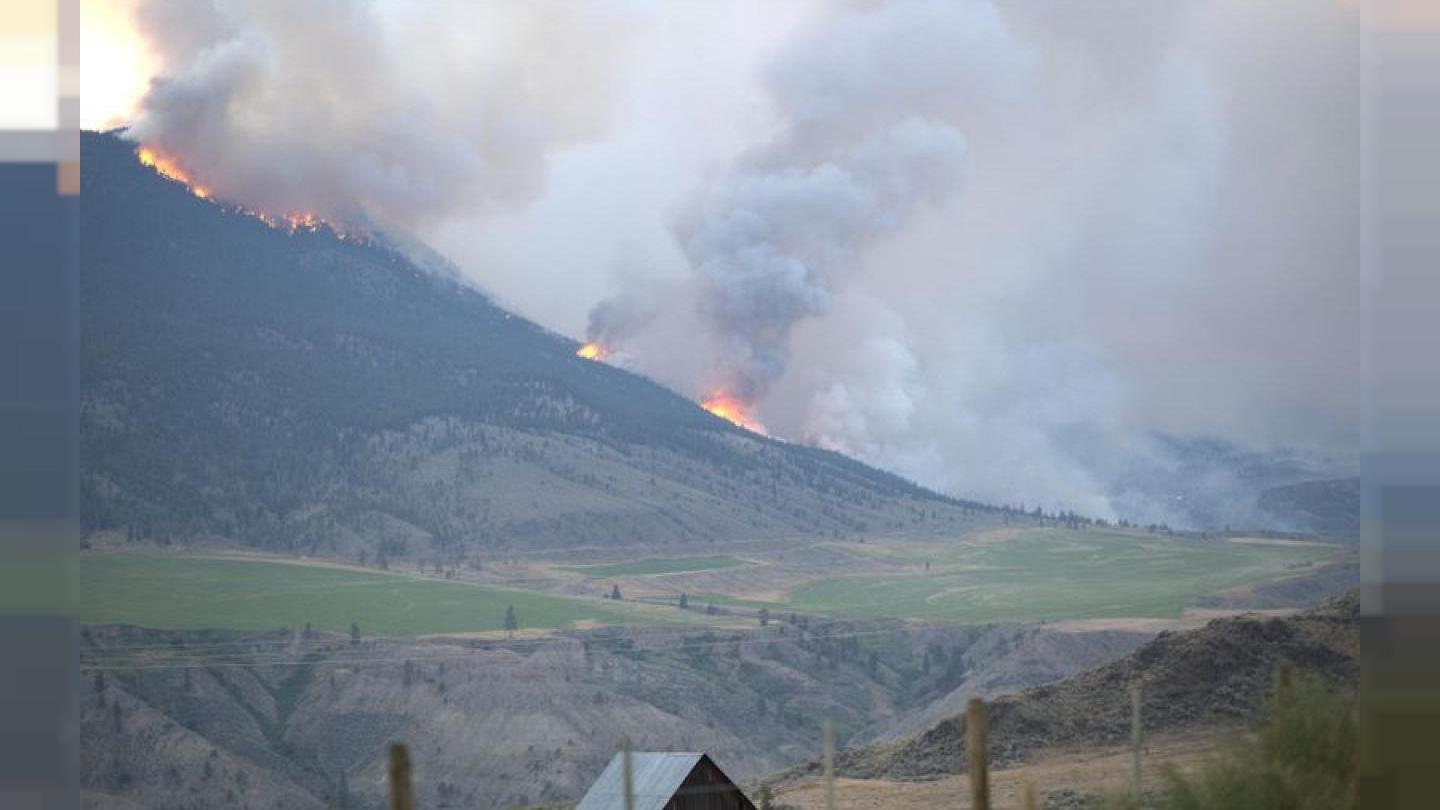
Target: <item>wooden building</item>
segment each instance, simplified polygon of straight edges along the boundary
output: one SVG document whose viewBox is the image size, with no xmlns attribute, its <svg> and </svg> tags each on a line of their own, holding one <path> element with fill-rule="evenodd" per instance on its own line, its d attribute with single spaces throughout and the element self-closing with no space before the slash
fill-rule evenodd
<svg viewBox="0 0 1440 810">
<path fill-rule="evenodd" d="M 631 752 L 632 810 L 756 810 L 755 806 L 712 760 L 704 753 Z M 613 758 L 576 807 L 576 810 L 626 810 L 624 779 L 624 753 Z"/>
</svg>

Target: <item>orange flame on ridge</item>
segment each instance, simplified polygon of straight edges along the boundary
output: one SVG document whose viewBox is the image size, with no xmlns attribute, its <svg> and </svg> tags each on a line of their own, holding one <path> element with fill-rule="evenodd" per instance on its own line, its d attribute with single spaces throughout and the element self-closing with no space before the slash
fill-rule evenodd
<svg viewBox="0 0 1440 810">
<path fill-rule="evenodd" d="M 768 435 L 764 426 L 750 414 L 750 405 L 722 390 L 716 391 L 705 397 L 699 403 L 700 407 L 720 418 L 724 419 L 741 428 L 762 435 Z"/>
<path fill-rule="evenodd" d="M 321 218 L 313 212 L 301 211 L 292 211 L 279 216 L 234 204 L 232 210 L 258 219 L 269 227 L 294 234 L 299 231 L 316 232 L 323 228 L 330 230 L 338 239 L 365 242 L 365 234 L 355 234 Z M 163 178 L 184 185 L 191 194 L 200 199 L 214 202 L 212 189 L 196 182 L 175 160 L 148 146 L 140 146 L 135 154 L 141 164 L 154 170 Z"/>
<path fill-rule="evenodd" d="M 137 157 L 142 165 L 152 168 L 161 176 L 167 179 L 184 185 L 196 196 L 202 199 L 208 199 L 211 193 L 208 188 L 194 183 L 188 173 L 184 171 L 176 161 L 159 153 L 152 148 L 141 146 L 137 152 Z"/>
<path fill-rule="evenodd" d="M 579 347 L 575 353 L 577 356 L 587 360 L 598 361 L 603 360 L 608 353 L 604 347 L 600 344 L 595 342 L 587 342 Z"/>
</svg>

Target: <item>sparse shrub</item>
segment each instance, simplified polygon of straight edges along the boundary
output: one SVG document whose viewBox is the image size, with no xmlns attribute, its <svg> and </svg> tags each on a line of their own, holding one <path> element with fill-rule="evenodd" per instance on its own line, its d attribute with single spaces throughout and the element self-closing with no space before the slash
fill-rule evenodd
<svg viewBox="0 0 1440 810">
<path fill-rule="evenodd" d="M 1296 672 L 1282 663 L 1264 719 L 1254 735 L 1235 738 L 1221 753 L 1190 777 L 1168 769 L 1164 774 L 1164 788 L 1156 798 L 1147 795 L 1143 805 L 1161 810 L 1351 810 L 1358 807 L 1358 734 L 1354 695 L 1334 692 L 1315 676 Z M 1132 798 L 1115 796 L 1106 801 L 1106 810 L 1135 810 L 1140 806 Z"/>
</svg>

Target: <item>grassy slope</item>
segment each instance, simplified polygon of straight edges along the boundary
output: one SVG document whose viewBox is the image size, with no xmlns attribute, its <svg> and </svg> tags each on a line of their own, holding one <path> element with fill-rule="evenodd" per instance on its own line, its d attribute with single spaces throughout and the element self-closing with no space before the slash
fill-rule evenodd
<svg viewBox="0 0 1440 810">
<path fill-rule="evenodd" d="M 444 581 L 428 581 L 397 575 L 273 561 L 180 557 L 87 555 L 80 559 L 77 610 L 81 622 L 130 624 L 157 628 L 262 631 L 284 627 L 299 628 L 309 621 L 316 630 L 347 632 L 351 621 L 358 622 L 365 636 L 407 636 L 502 629 L 506 606 L 514 605 L 522 630 L 557 628 L 583 621 L 636 624 L 654 622 L 653 615 L 594 600 L 581 600 Z"/>
<path fill-rule="evenodd" d="M 565 568 L 591 577 L 606 577 L 648 575 L 718 570 L 739 567 L 745 565 L 744 561 L 729 555 L 670 558 L 648 558 L 622 563 L 603 565 L 573 566 Z"/>
<path fill-rule="evenodd" d="M 780 608 L 861 618 L 893 617 L 967 622 L 1148 617 L 1176 617 L 1200 596 L 1231 587 L 1285 576 L 1289 565 L 1329 559 L 1343 552 L 1331 548 L 1265 546 L 1088 531 L 1074 532 L 1058 529 L 1031 529 L 1004 543 L 888 546 L 868 543 L 868 552 L 886 560 L 931 565 L 931 572 L 911 575 L 860 576 L 829 579 L 797 588 Z"/>
</svg>

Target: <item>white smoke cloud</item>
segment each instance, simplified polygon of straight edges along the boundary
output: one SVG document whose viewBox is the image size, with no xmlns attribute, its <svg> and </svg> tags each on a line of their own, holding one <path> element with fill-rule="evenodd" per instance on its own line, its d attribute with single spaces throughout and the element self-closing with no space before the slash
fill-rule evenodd
<svg viewBox="0 0 1440 810">
<path fill-rule="evenodd" d="M 456 2 L 405 3 L 398 0 L 149 0 L 139 6 L 138 21 L 162 66 L 130 128 L 130 136 L 177 160 L 188 173 L 227 200 L 276 215 L 303 210 L 346 224 L 411 229 L 456 215 L 529 201 L 543 188 L 547 153 L 557 146 L 597 134 L 616 104 L 610 92 L 623 59 L 633 16 L 621 2 L 559 7 L 551 2 L 518 6 Z"/>
</svg>

